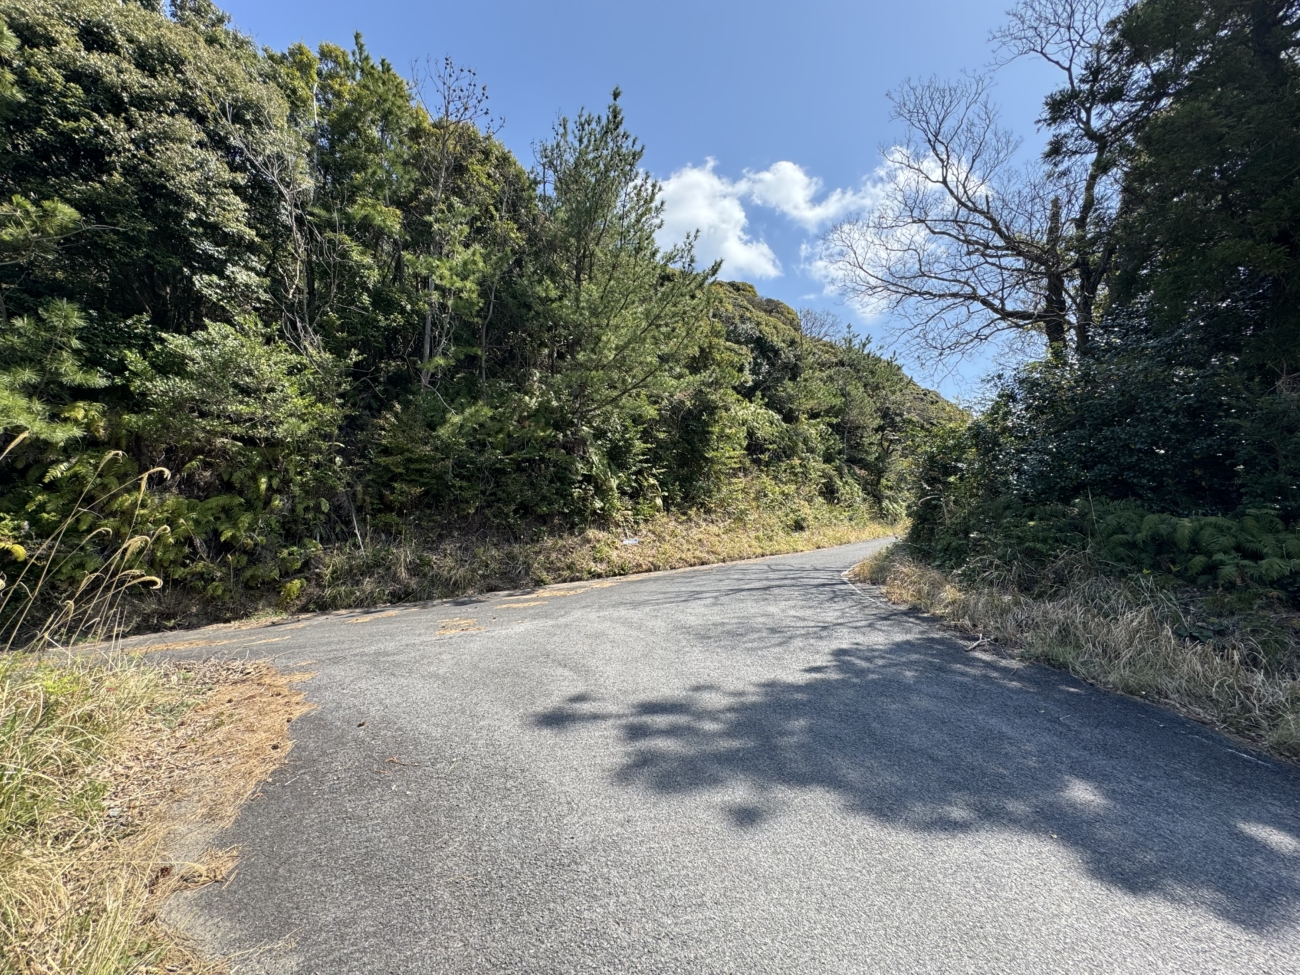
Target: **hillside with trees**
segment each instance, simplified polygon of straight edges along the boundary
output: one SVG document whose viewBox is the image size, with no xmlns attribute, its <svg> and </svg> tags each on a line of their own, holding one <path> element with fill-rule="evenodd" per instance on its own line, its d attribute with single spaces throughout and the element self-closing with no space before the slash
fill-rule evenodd
<svg viewBox="0 0 1300 975">
<path fill-rule="evenodd" d="M 897 519 L 906 500 L 906 461 L 926 434 L 959 414 L 865 345 L 756 292 L 696 263 L 690 238 L 665 250 L 656 243 L 662 204 L 615 94 L 606 111 L 561 119 L 527 165 L 503 147 L 476 75 L 446 59 L 406 79 L 362 42 L 261 51 L 207 0 L 120 3 L 116 0 L 6 0 L 0 8 L 0 450 L 0 567 L 13 593 L 38 579 L 52 602 L 107 571 L 151 577 L 165 592 L 153 623 L 242 613 L 268 601 L 288 608 L 435 595 L 483 584 L 537 581 L 526 569 L 458 581 L 454 565 L 374 585 L 393 560 L 417 563 L 442 543 L 478 552 L 600 528 L 628 535 L 655 517 L 761 517 L 777 533 Z M 19 603 L 10 603 L 6 639 L 14 636 Z"/>
<path fill-rule="evenodd" d="M 356 915 L 346 958 L 375 958 L 368 937 L 437 966 L 444 934 L 487 967 L 615 957 L 641 964 L 856 964 L 953 959 L 1063 957 L 1141 966 L 1144 957 L 1260 968 L 1294 945 L 1294 777 L 1250 749 L 1300 761 L 1300 0 L 1019 0 L 993 38 L 986 72 L 903 82 L 890 96 L 898 128 L 856 213 L 826 232 L 816 264 L 920 362 L 956 367 L 966 355 L 1001 363 L 975 410 L 957 409 L 827 313 L 795 310 L 696 260 L 693 237 L 664 244 L 663 201 L 620 102 L 559 119 L 522 160 L 504 145 L 481 80 L 449 59 L 401 73 L 363 42 L 260 49 L 209 0 L 0 0 L 0 970 L 11 972 L 225 972 L 164 899 L 231 878 L 239 850 L 228 827 L 303 734 L 308 753 L 261 807 L 259 882 L 341 877 L 315 927 Z M 959 630 L 971 655 L 900 613 L 856 599 L 829 568 L 848 554 L 658 581 L 537 611 L 528 636 L 488 614 L 547 602 L 509 597 L 449 620 L 443 611 L 360 613 L 271 639 L 250 628 L 291 613 L 436 598 L 809 549 L 902 534 L 846 575 Z M 1003 123 L 995 100 L 1000 68 L 1024 58 L 1056 71 L 1030 145 Z M 1036 660 L 1229 732 L 1232 742 L 1165 715 L 996 658 Z M 876 954 L 858 880 L 897 903 L 889 923 L 921 932 Z M 749 937 L 788 904 L 742 894 L 751 875 L 801 893 L 775 940 Z M 231 620 L 242 637 L 117 641 L 121 634 Z M 935 925 L 979 881 L 998 921 Z M 299 914 L 281 912 L 230 960 L 260 959 Z M 701 875 L 683 829 L 714 851 L 753 850 Z M 695 894 L 713 922 L 673 940 Z M 504 954 L 481 951 L 530 897 Z M 644 844 L 661 824 L 685 859 Z M 1001 872 L 990 836 L 1028 866 Z M 911 868 L 939 842 L 938 874 Z M 601 910 L 566 896 L 578 876 Z M 275 916 L 279 893 L 242 902 Z M 854 834 L 877 840 L 867 869 Z M 442 915 L 439 896 L 480 915 Z M 407 856 L 405 839 L 443 837 Z M 312 862 L 281 863 L 296 842 Z"/>
</svg>

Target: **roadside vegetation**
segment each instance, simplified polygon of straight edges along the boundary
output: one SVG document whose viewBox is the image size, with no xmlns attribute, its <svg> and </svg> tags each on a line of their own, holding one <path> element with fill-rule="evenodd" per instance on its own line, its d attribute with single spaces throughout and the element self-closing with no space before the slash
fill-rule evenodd
<svg viewBox="0 0 1300 975">
<path fill-rule="evenodd" d="M 1221 593 L 1177 586 L 1144 575 L 1115 574 L 1086 553 L 1063 554 L 1044 566 L 1044 577 L 1031 586 L 1009 566 L 970 566 L 948 573 L 912 556 L 904 545 L 891 548 L 852 569 L 852 581 L 880 586 L 886 598 L 934 614 L 973 638 L 971 647 L 1008 651 L 1021 658 L 1060 667 L 1097 685 L 1159 703 L 1291 759 L 1300 759 L 1300 613 L 1274 605 L 1244 609 L 1225 601 Z"/>
<path fill-rule="evenodd" d="M 948 618 L 969 632 L 1119 690 L 1160 700 L 1296 759 L 1300 674 L 1300 250 L 1295 246 L 1300 214 L 1300 7 L 1280 0 L 1140 0 L 1132 3 L 1031 1 L 1020 4 L 995 39 L 998 59 L 1037 57 L 1062 70 L 1060 87 L 1043 98 L 1046 151 L 1025 167 L 1016 162 L 1014 139 L 1000 128 L 987 76 L 906 85 L 895 94 L 896 111 L 911 135 L 887 163 L 901 174 L 881 207 L 832 231 L 825 242 L 846 294 L 893 305 L 909 341 L 938 355 L 956 354 L 1000 337 L 1029 352 L 1025 363 L 994 378 L 977 413 L 930 437 L 916 454 L 907 544 L 856 571 L 892 597 Z"/>
<path fill-rule="evenodd" d="M 304 675 L 288 676 L 257 662 L 162 663 L 123 653 L 115 643 L 123 628 L 123 608 L 133 591 L 160 583 L 140 570 L 153 538 L 131 534 L 72 587 L 53 586 L 68 561 L 81 557 L 75 510 L 23 562 L 13 579 L 0 577 L 3 649 L 0 653 L 0 971 L 22 975 L 220 971 L 159 915 L 169 895 L 224 879 L 237 858 L 237 850 L 212 850 L 207 844 L 289 752 L 288 724 L 308 708 L 293 684 Z"/>
<path fill-rule="evenodd" d="M 288 723 L 307 708 L 291 680 L 260 664 L 161 665 L 120 656 L 40 657 L 17 654 L 0 666 L 0 970 L 18 975 L 205 972 L 225 970 L 204 956 L 159 913 L 168 896 L 225 879 L 237 862 L 237 849 L 210 849 L 208 843 L 288 752 Z"/>
<path fill-rule="evenodd" d="M 364 550 L 341 547 L 327 554 L 303 601 L 324 608 L 347 608 L 435 598 L 464 593 L 531 587 L 738 560 L 852 543 L 894 534 L 900 526 L 883 523 L 867 509 L 846 510 L 818 498 L 757 497 L 748 490 L 731 504 L 692 514 L 664 514 L 573 531 L 522 538 L 455 535 L 442 539 L 405 538 L 376 544 Z M 166 599 L 156 604 L 155 612 L 166 613 L 171 604 Z"/>
</svg>

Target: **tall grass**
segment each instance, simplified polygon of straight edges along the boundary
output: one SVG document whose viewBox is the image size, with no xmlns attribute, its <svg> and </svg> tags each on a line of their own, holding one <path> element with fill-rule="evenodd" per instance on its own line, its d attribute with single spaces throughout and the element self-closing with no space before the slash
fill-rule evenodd
<svg viewBox="0 0 1300 975">
<path fill-rule="evenodd" d="M 1224 613 L 1202 594 L 1169 588 L 1141 575 L 1121 579 L 1106 575 L 1084 553 L 1069 556 L 1051 569 L 1057 583 L 1044 593 L 1026 594 L 1007 572 L 947 574 L 912 558 L 897 545 L 854 567 L 850 579 L 881 586 L 886 597 L 939 616 L 964 632 L 1011 650 L 1022 658 L 1046 662 L 1099 685 L 1162 703 L 1201 721 L 1240 735 L 1288 758 L 1300 759 L 1300 630 L 1296 616 L 1278 611 Z"/>
<path fill-rule="evenodd" d="M 0 971 L 17 975 L 115 975 L 181 972 L 190 975 L 222 970 L 220 962 L 205 961 L 181 934 L 158 917 L 170 894 L 221 880 L 234 864 L 236 850 L 211 850 L 206 844 L 235 818 L 241 805 L 292 748 L 287 728 L 308 706 L 293 685 L 302 675 L 281 675 L 265 663 L 211 661 L 197 665 L 148 664 L 116 654 L 109 659 L 44 657 L 12 658 L 0 675 L 0 772 Z"/>
<path fill-rule="evenodd" d="M 157 677 L 147 670 L 88 660 L 12 657 L 0 665 L 0 893 L 0 936 L 5 970 L 16 972 L 76 972 L 88 975 L 123 971 L 124 958 L 147 964 L 154 953 L 133 938 L 143 905 L 148 857 L 139 857 L 139 841 L 125 849 L 117 833 L 121 830 L 103 807 L 106 784 L 93 773 L 122 733 L 145 714 L 158 695 Z"/>
<path fill-rule="evenodd" d="M 161 580 L 138 567 L 166 526 L 149 533 L 134 532 L 151 476 L 171 476 L 165 468 L 154 468 L 114 490 L 91 497 L 105 467 L 122 454 L 115 451 L 106 455 L 59 526 L 30 552 L 13 540 L 6 544 L 7 552 L 23 566 L 12 581 L 0 572 L 0 652 L 38 654 L 53 649 L 67 649 L 79 643 L 108 641 L 121 631 L 123 596 L 133 589 L 162 587 Z M 91 556 L 93 565 L 97 547 L 111 542 L 116 529 L 103 525 L 83 530 L 101 519 L 100 512 L 121 495 L 135 491 L 134 505 L 126 524 L 125 538 L 111 548 L 95 568 L 77 573 L 68 571 Z M 15 437 L 0 455 L 1 463 L 26 436 L 26 431 Z M 61 585 L 69 575 L 78 576 L 68 589 Z"/>
<path fill-rule="evenodd" d="M 103 800 L 111 785 L 102 768 L 128 733 L 165 699 L 159 673 L 113 652 L 112 645 L 120 629 L 123 598 L 129 591 L 161 582 L 137 568 L 157 536 L 131 531 L 101 559 L 90 553 L 114 536 L 109 527 L 92 527 L 104 505 L 124 491 L 136 491 L 134 510 L 127 524 L 133 529 L 150 476 L 160 472 L 150 471 L 117 490 L 92 498 L 93 477 L 63 522 L 30 552 L 11 539 L 5 549 L 22 567 L 12 581 L 0 573 L 0 971 L 19 973 L 82 973 L 92 975 L 139 971 L 186 954 L 145 920 L 145 909 L 160 836 L 114 816 Z M 82 573 L 68 589 L 53 591 L 89 553 L 95 568 Z M 2 462 L 26 434 L 19 434 L 0 455 Z"/>
</svg>

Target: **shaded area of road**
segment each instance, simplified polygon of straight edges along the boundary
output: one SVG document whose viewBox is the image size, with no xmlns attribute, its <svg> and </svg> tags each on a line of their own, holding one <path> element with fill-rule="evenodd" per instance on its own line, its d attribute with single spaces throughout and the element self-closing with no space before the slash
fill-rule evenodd
<svg viewBox="0 0 1300 975">
<path fill-rule="evenodd" d="M 838 577 L 869 545 L 727 566 L 370 614 L 336 614 L 222 643 L 219 652 L 267 654 L 317 671 L 308 691 L 321 710 L 299 722 L 291 762 L 229 833 L 245 852 L 236 880 L 185 902 L 190 928 L 224 951 L 264 948 L 239 962 L 247 971 L 610 972 L 954 972 L 1291 972 L 1300 965 L 1300 774 L 1155 707 L 1097 691 L 1051 670 L 975 653 L 927 622 L 854 590 Z"/>
<path fill-rule="evenodd" d="M 1148 731 L 1139 721 L 1124 729 L 1111 707 L 1090 708 L 1066 696 L 1079 688 L 1047 686 L 1043 680 L 1009 679 L 985 660 L 952 660 L 952 646 L 923 638 L 893 641 L 886 649 L 834 649 L 829 663 L 802 668 L 810 677 L 766 682 L 748 691 L 727 692 L 707 683 L 693 686 L 684 694 L 644 700 L 611 712 L 588 694 L 575 695 L 536 718 L 542 727 L 564 730 L 582 722 L 607 723 L 624 756 L 614 781 L 670 794 L 709 793 L 723 786 L 740 785 L 748 797 L 721 810 L 738 826 L 750 829 L 784 813 L 789 790 L 830 790 L 854 813 L 921 832 L 958 834 L 991 828 L 1021 830 L 1071 847 L 1094 878 L 1127 892 L 1201 905 L 1242 927 L 1261 932 L 1294 921 L 1297 889 L 1294 866 L 1284 854 L 1300 854 L 1292 838 L 1296 816 L 1283 795 L 1262 802 L 1252 782 L 1260 774 L 1242 763 L 1210 783 L 1196 768 L 1195 748 L 1156 757 L 1123 737 Z"/>
</svg>

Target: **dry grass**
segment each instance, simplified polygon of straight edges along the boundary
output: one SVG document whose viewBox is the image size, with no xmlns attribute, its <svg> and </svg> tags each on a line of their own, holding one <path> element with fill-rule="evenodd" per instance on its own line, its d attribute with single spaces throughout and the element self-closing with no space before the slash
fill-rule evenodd
<svg viewBox="0 0 1300 975">
<path fill-rule="evenodd" d="M 610 577 L 809 550 L 883 537 L 899 528 L 827 505 L 810 505 L 793 515 L 788 511 L 756 507 L 740 512 L 706 515 L 664 515 L 621 528 L 590 529 L 580 533 L 513 539 L 497 536 L 455 536 L 429 540 L 412 537 L 362 550 L 355 546 L 331 551 L 319 576 L 309 584 L 294 605 L 308 608 L 343 609 Z"/>
<path fill-rule="evenodd" d="M 232 868 L 236 850 L 209 850 L 208 843 L 289 751 L 288 724 L 307 708 L 291 676 L 280 675 L 264 664 L 211 663 L 185 669 L 172 665 L 145 665 L 126 657 L 49 659 L 11 657 L 0 671 L 0 944 L 0 970 L 21 975 L 219 971 L 157 917 L 160 904 L 173 892 L 221 880 Z"/>
<path fill-rule="evenodd" d="M 114 635 L 187 629 L 218 623 L 254 625 L 292 612 L 360 608 L 618 576 L 803 551 L 872 539 L 899 532 L 905 525 L 880 521 L 865 505 L 835 505 L 790 487 L 759 478 L 734 484 L 725 500 L 709 512 L 667 513 L 636 519 L 626 516 L 610 524 L 579 531 L 532 526 L 513 533 L 498 529 L 441 524 L 431 528 L 409 523 L 390 535 L 371 534 L 328 545 L 307 574 L 284 582 L 279 591 L 244 590 L 218 602 L 178 584 L 145 594 L 138 580 L 114 590 L 113 611 L 94 614 L 115 623 Z"/>
<path fill-rule="evenodd" d="M 1169 591 L 1141 577 L 1121 581 L 1101 574 L 1083 559 L 1058 569 L 1062 582 L 1046 595 L 1034 597 L 1018 591 L 1004 579 L 987 578 L 971 583 L 913 560 L 896 546 L 853 568 L 850 579 L 880 586 L 888 599 L 937 615 L 961 630 L 1003 647 L 1023 658 L 1044 661 L 1101 686 L 1159 702 L 1200 721 L 1237 734 L 1291 759 L 1300 758 L 1300 685 L 1296 665 L 1300 660 L 1300 623 L 1291 615 L 1280 613 L 1246 615 L 1235 619 L 1211 618 L 1204 603 L 1184 593 Z M 1204 639 L 1180 634 L 1203 633 Z"/>
<path fill-rule="evenodd" d="M 206 962 L 157 916 L 160 904 L 175 891 L 221 880 L 234 864 L 236 850 L 208 850 L 207 841 L 233 820 L 240 806 L 289 751 L 288 724 L 307 707 L 287 677 L 262 664 L 210 663 L 185 669 L 170 664 L 149 664 L 114 651 L 132 591 L 162 583 L 137 568 L 157 537 L 134 532 L 136 517 L 152 471 L 103 497 L 91 499 L 88 487 L 63 523 L 31 553 L 9 540 L 0 539 L 20 567 L 12 580 L 0 572 L 0 971 L 14 975 L 42 975 L 220 971 L 220 966 Z M 87 545 L 113 533 L 106 525 L 78 534 L 114 494 L 135 491 L 135 509 L 121 529 L 125 538 L 102 564 L 83 570 L 76 584 L 64 592 L 53 582 L 75 571 Z M 22 433 L 0 453 L 0 462 L 24 438 Z"/>
<path fill-rule="evenodd" d="M 127 597 L 144 587 L 159 589 L 163 581 L 138 568 L 163 529 L 148 533 L 136 532 L 136 523 L 151 476 L 171 476 L 164 468 L 154 468 L 95 499 L 89 494 L 99 475 L 122 452 L 110 451 L 101 459 L 95 477 L 90 479 L 70 512 L 48 538 L 41 540 L 32 553 L 10 538 L 0 537 L 0 547 L 21 566 L 12 580 L 0 571 L 0 652 L 65 650 L 80 642 L 100 642 L 114 639 L 122 630 L 122 609 L 131 602 Z M 89 548 L 114 537 L 114 530 L 102 522 L 97 511 L 120 495 L 135 499 L 130 518 L 116 528 L 125 535 L 97 566 L 87 568 L 83 561 Z M 24 430 L 0 452 L 0 463 L 28 436 Z M 79 570 L 79 579 L 72 585 L 56 582 Z"/>
</svg>

